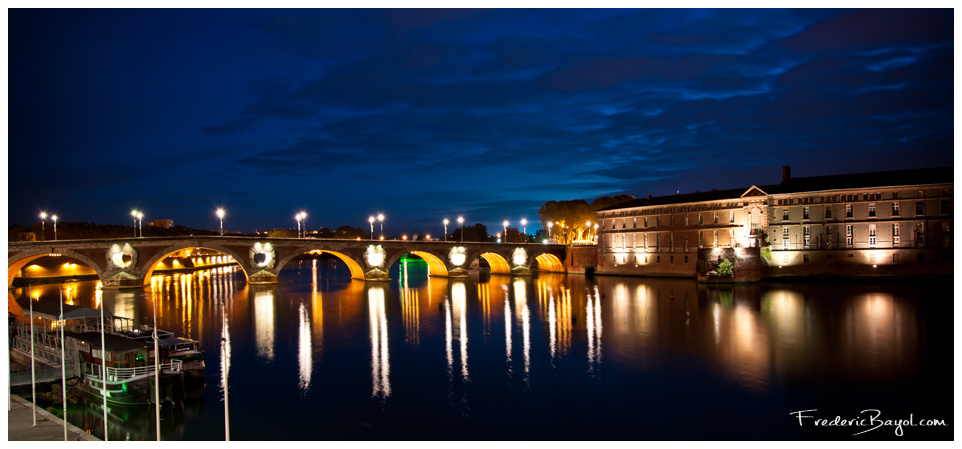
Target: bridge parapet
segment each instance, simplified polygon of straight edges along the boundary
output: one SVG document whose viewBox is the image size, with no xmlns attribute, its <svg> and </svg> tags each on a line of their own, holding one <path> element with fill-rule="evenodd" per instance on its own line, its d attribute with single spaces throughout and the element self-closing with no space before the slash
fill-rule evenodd
<svg viewBox="0 0 962 449">
<path fill-rule="evenodd" d="M 536 260 L 541 270 L 563 272 L 566 249 L 564 245 L 472 242 L 431 242 L 417 241 L 274 238 L 226 236 L 187 236 L 183 237 L 157 237 L 122 239 L 68 240 L 37 242 L 12 242 L 8 244 L 8 288 L 18 272 L 32 260 L 49 255 L 63 255 L 77 259 L 89 265 L 98 274 L 104 288 L 141 288 L 149 285 L 150 277 L 156 265 L 169 255 L 186 249 L 205 248 L 225 254 L 241 267 L 250 284 L 274 284 L 282 268 L 293 259 L 306 253 L 330 253 L 348 265 L 353 278 L 371 281 L 388 281 L 388 269 L 403 256 L 409 254 L 420 257 L 428 263 L 430 275 L 457 278 L 468 276 L 468 269 L 473 261 L 483 259 L 491 266 L 492 273 L 529 275 Z"/>
</svg>

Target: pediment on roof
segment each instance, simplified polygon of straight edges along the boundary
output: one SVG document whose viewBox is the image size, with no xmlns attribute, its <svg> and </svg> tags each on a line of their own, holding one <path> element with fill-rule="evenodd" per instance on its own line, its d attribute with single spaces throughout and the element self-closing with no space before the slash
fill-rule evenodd
<svg viewBox="0 0 962 449">
<path fill-rule="evenodd" d="M 755 185 L 746 190 L 741 196 L 743 198 L 747 197 L 768 196 L 768 194 Z"/>
</svg>

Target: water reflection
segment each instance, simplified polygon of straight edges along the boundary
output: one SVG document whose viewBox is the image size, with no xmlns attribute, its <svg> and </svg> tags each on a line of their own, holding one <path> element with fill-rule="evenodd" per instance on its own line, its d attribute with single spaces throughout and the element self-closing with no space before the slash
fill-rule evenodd
<svg viewBox="0 0 962 449">
<path fill-rule="evenodd" d="M 385 309 L 385 298 L 384 287 L 379 285 L 368 288 L 369 319 L 370 331 L 372 382 L 372 397 L 385 399 L 391 395 L 390 374 L 390 366 L 388 350 L 387 320 Z"/>
<path fill-rule="evenodd" d="M 275 335 L 274 322 L 274 291 L 265 289 L 254 292 L 254 300 L 255 337 L 258 356 L 269 361 L 273 360 L 274 356 L 274 339 Z"/>
<path fill-rule="evenodd" d="M 602 328 L 601 305 L 600 295 L 596 285 L 593 290 L 593 294 L 589 293 L 587 296 L 586 315 L 587 319 L 587 330 L 588 348 L 587 352 L 588 366 L 589 373 L 596 375 L 602 360 Z"/>
<path fill-rule="evenodd" d="M 939 362 L 932 354 L 951 353 L 951 345 L 933 337 L 941 313 L 932 313 L 912 288 L 796 285 L 710 286 L 682 280 L 537 275 L 530 278 L 493 277 L 469 282 L 401 275 L 397 283 L 383 284 L 333 280 L 329 271 L 305 263 L 304 269 L 283 273 L 279 285 L 247 287 L 240 272 L 211 270 L 190 276 L 156 276 L 147 290 L 97 290 L 94 283 L 79 283 L 65 292 L 65 300 L 150 323 L 155 300 L 160 326 L 201 340 L 207 357 L 208 387 L 202 400 L 164 418 L 163 439 L 350 439 L 360 434 L 338 433 L 336 428 L 371 423 L 380 431 L 401 415 L 440 423 L 454 415 L 466 416 L 490 426 L 491 438 L 514 438 L 494 423 L 506 416 L 557 416 L 560 403 L 565 416 L 617 418 L 616 413 L 639 413 L 654 425 L 665 424 L 654 415 L 700 414 L 687 404 L 656 400 L 657 405 L 625 404 L 625 397 L 704 391 L 711 393 L 721 384 L 726 394 L 770 410 L 784 406 L 788 398 L 827 397 L 819 390 L 830 378 L 835 392 L 861 388 L 862 398 L 871 396 L 870 386 L 890 393 L 925 383 Z M 110 439 L 153 439 L 152 415 L 110 410 Z M 102 431 L 102 410 L 98 408 L 70 420 L 96 434 Z M 59 285 L 35 285 L 32 290 L 39 302 L 57 304 Z M 232 411 L 239 423 L 258 419 L 282 433 L 267 434 L 251 425 L 229 426 Z M 261 417 L 264 405 L 280 402 L 292 412 L 278 417 Z M 841 402 L 818 402 L 817 407 L 865 407 L 865 403 Z M 28 290 L 14 288 L 7 295 L 12 300 L 25 299 Z M 277 387 L 264 392 L 263 378 L 277 379 Z M 336 422 L 322 432 L 315 422 Z M 370 410 L 356 404 L 380 404 Z M 387 438 L 413 433 L 387 433 Z"/>
</svg>

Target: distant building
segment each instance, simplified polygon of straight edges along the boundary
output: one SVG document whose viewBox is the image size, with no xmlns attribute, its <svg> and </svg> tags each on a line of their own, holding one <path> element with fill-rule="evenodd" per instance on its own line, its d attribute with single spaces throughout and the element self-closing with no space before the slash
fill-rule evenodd
<svg viewBox="0 0 962 449">
<path fill-rule="evenodd" d="M 160 219 L 156 220 L 147 222 L 148 227 L 153 227 L 167 229 L 171 228 L 174 224 L 173 220 L 167 219 Z"/>
<path fill-rule="evenodd" d="M 735 261 L 735 280 L 755 280 L 766 277 L 803 276 L 887 276 L 952 273 L 953 168 L 943 168 L 792 178 L 790 167 L 785 166 L 780 184 L 636 199 L 597 211 L 599 230 L 597 274 L 703 277 L 714 271 L 722 259 Z"/>
</svg>

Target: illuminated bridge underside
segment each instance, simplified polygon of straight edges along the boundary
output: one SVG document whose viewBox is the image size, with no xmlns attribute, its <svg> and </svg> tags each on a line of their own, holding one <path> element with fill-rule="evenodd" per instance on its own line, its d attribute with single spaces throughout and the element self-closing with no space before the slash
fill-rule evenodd
<svg viewBox="0 0 962 449">
<path fill-rule="evenodd" d="M 491 268 L 491 273 L 496 274 L 511 274 L 511 270 L 509 265 L 506 259 L 499 255 L 495 253 L 484 253 L 480 256 L 486 260 Z"/>
<path fill-rule="evenodd" d="M 422 251 L 411 251 L 410 254 L 421 258 L 428 264 L 428 274 L 431 276 L 438 276 L 445 277 L 449 275 L 448 271 L 443 260 L 436 256 L 430 253 Z"/>
<path fill-rule="evenodd" d="M 539 271 L 556 272 L 565 272 L 564 266 L 561 260 L 557 257 L 551 254 L 544 253 L 536 257 Z"/>
<path fill-rule="evenodd" d="M 142 288 L 150 285 L 150 276 L 156 270 L 188 268 L 188 264 L 207 264 L 207 260 L 165 264 L 166 257 L 178 252 L 195 248 L 203 248 L 223 255 L 223 260 L 238 264 L 249 284 L 275 284 L 279 273 L 288 262 L 307 253 L 330 253 L 347 265 L 354 279 L 369 281 L 389 281 L 387 273 L 392 265 L 408 254 L 421 258 L 428 264 L 430 276 L 465 277 L 471 262 L 483 259 L 490 265 L 492 274 L 529 275 L 536 263 L 539 270 L 564 272 L 563 260 L 567 250 L 564 245 L 546 244 L 511 245 L 489 242 L 380 241 L 366 240 L 272 238 L 239 236 L 178 236 L 174 237 L 127 238 L 41 242 L 8 242 L 8 288 L 21 269 L 33 260 L 46 256 L 69 257 L 89 266 L 102 281 L 104 288 Z M 223 265 L 219 255 L 217 265 Z"/>
<path fill-rule="evenodd" d="M 346 264 L 350 271 L 352 279 L 365 280 L 364 272 L 361 266 L 348 255 L 333 251 L 314 250 L 310 253 L 317 254 L 327 253 L 333 255 Z"/>
</svg>

